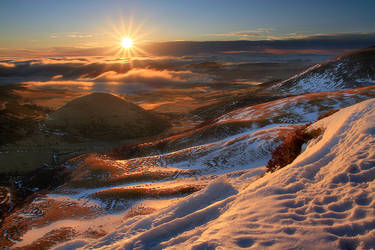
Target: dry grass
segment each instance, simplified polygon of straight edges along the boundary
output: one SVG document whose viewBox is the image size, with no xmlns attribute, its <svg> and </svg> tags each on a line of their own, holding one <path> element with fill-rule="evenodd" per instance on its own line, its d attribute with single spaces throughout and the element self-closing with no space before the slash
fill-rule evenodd
<svg viewBox="0 0 375 250">
<path fill-rule="evenodd" d="M 70 187 L 75 187 L 82 188 L 119 185 L 121 184 L 128 183 L 174 179 L 180 176 L 192 176 L 198 174 L 199 170 L 180 169 L 182 170 L 171 169 L 158 166 L 161 164 L 158 160 L 151 157 L 140 158 L 123 161 L 112 160 L 96 154 L 91 154 L 82 158 L 75 164 L 79 166 L 73 171 L 71 180 L 66 185 Z"/>
<path fill-rule="evenodd" d="M 138 187 L 131 187 L 113 188 L 98 192 L 92 195 L 93 198 L 97 198 L 101 200 L 116 199 L 122 199 L 133 200 L 149 198 L 157 198 L 175 196 L 181 196 L 189 194 L 200 190 L 204 187 L 200 185 L 181 185 L 183 186 L 167 187 L 158 188 Z"/>
<path fill-rule="evenodd" d="M 82 164 L 92 171 L 97 172 L 112 172 L 110 173 L 118 172 L 119 170 L 116 166 L 107 161 L 99 156 L 99 155 L 92 153 L 93 154 L 89 154 L 84 160 Z"/>
<path fill-rule="evenodd" d="M 304 127 L 296 129 L 287 135 L 281 145 L 280 145 L 272 152 L 272 156 L 268 163 L 266 167 L 268 172 L 273 172 L 293 162 L 294 159 L 301 153 L 301 149 L 302 145 L 312 139 L 316 138 L 322 134 L 323 130 L 319 128 L 314 130 L 309 131 L 305 130 L 308 125 L 305 125 Z"/>
<path fill-rule="evenodd" d="M 143 215 L 147 215 L 152 213 L 156 211 L 156 209 L 155 208 L 139 206 L 134 206 L 136 207 L 132 207 L 129 211 L 128 210 L 123 218 L 123 220 L 125 220 L 136 216 Z"/>
<path fill-rule="evenodd" d="M 103 160 L 99 158 L 96 154 L 92 153 L 94 154 L 90 154 L 84 159 L 83 164 L 87 165 L 88 166 L 92 169 L 95 169 L 102 170 L 106 169 L 106 165 Z"/>
<path fill-rule="evenodd" d="M 63 219 L 74 218 L 86 219 L 96 217 L 101 211 L 96 208 L 88 207 L 81 207 L 78 203 L 68 202 L 62 202 L 54 200 L 45 199 L 37 202 L 32 203 L 26 207 L 14 212 L 9 216 L 5 218 L 3 225 L 0 228 L 0 246 L 4 246 L 8 247 L 14 244 L 8 237 L 19 241 L 24 233 L 33 227 L 41 227 Z M 6 231 L 9 237 L 4 236 Z"/>
<path fill-rule="evenodd" d="M 340 110 L 338 109 L 333 109 L 325 113 L 320 115 L 317 120 L 320 120 L 329 116 L 330 116 Z"/>
<path fill-rule="evenodd" d="M 40 250 L 49 249 L 53 246 L 59 243 L 72 239 L 76 236 L 76 232 L 73 228 L 69 227 L 64 227 L 57 229 L 49 232 L 44 235 L 39 239 L 38 239 L 30 244 L 22 247 L 14 248 L 15 249 L 19 250 L 23 249 L 36 250 Z"/>
<path fill-rule="evenodd" d="M 216 118 L 199 124 L 193 128 L 177 133 L 164 136 L 137 144 L 127 144 L 113 149 L 108 156 L 118 159 L 128 159 L 141 156 L 172 152 L 189 147 L 196 146 L 201 144 L 213 142 L 217 140 L 224 139 L 225 137 L 239 133 L 254 127 L 262 127 L 271 124 L 272 120 L 267 119 L 267 115 L 263 115 L 262 117 L 253 121 L 249 121 L 229 120 L 225 122 L 216 123 Z"/>
<path fill-rule="evenodd" d="M 97 178 L 94 176 L 80 176 L 80 178 L 75 178 L 66 185 L 73 187 L 91 187 L 110 186 L 122 184 L 126 183 L 130 183 L 148 181 L 153 181 L 169 179 L 173 179 L 177 176 L 182 175 L 192 175 L 197 172 L 192 170 L 170 171 L 162 171 L 153 170 L 155 171 L 148 170 L 140 171 L 129 173 L 124 172 L 123 174 L 119 175 L 115 175 L 101 178 Z"/>
<path fill-rule="evenodd" d="M 0 187 L 0 225 L 2 224 L 3 220 L 3 219 L 10 211 L 13 204 L 11 202 L 10 198 L 10 194 L 8 188 L 1 186 Z"/>
<path fill-rule="evenodd" d="M 144 171 L 131 173 L 125 173 L 121 175 L 114 177 L 109 180 L 112 183 L 120 183 L 120 182 L 124 183 L 138 182 L 156 180 L 162 180 L 166 179 L 173 178 L 180 175 L 193 175 L 198 171 L 190 170 L 183 170 L 173 171 L 175 170 L 169 171 L 148 170 Z"/>
</svg>

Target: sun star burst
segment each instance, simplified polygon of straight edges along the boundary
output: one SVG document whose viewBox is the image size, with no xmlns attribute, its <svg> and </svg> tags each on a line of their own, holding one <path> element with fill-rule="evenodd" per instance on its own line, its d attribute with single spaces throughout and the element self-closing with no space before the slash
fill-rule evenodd
<svg viewBox="0 0 375 250">
<path fill-rule="evenodd" d="M 120 25 L 116 25 L 112 24 L 112 30 L 109 34 L 114 40 L 115 42 L 112 48 L 116 57 L 126 58 L 131 60 L 137 56 L 142 56 L 147 54 L 142 48 L 142 40 L 146 35 L 145 31 L 140 32 L 141 28 L 142 30 L 143 23 L 139 24 L 135 26 L 133 24 L 133 18 L 130 17 L 128 21 L 125 22 L 121 17 L 120 21 Z"/>
<path fill-rule="evenodd" d="M 125 38 L 122 38 L 121 44 L 122 48 L 126 49 L 130 49 L 132 47 L 133 43 L 132 39 L 128 37 L 123 37 Z"/>
</svg>

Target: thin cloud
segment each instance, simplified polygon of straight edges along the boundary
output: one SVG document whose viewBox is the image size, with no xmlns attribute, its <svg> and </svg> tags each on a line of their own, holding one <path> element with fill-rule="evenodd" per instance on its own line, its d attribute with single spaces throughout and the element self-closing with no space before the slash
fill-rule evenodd
<svg viewBox="0 0 375 250">
<path fill-rule="evenodd" d="M 205 34 L 205 36 L 218 37 L 222 37 L 241 38 L 254 38 L 258 39 L 263 38 L 267 38 L 267 37 L 271 31 L 275 30 L 271 28 L 258 28 L 254 30 L 251 30 L 239 31 L 224 33 L 219 33 Z"/>
<path fill-rule="evenodd" d="M 51 79 L 56 80 L 64 78 L 63 77 L 63 75 L 59 74 L 61 75 L 56 75 L 51 78 Z"/>
<path fill-rule="evenodd" d="M 374 38 L 375 32 L 356 32 L 334 33 L 317 33 L 309 34 L 301 32 L 292 32 L 284 34 L 275 34 L 274 29 L 270 28 L 258 28 L 254 30 L 237 31 L 225 33 L 216 33 L 206 34 L 203 36 L 212 37 L 220 37 L 225 38 L 238 39 L 242 40 L 245 39 L 255 41 L 259 41 L 263 40 L 268 41 L 275 41 L 292 40 L 294 39 L 299 40 L 336 39 L 352 39 L 357 37 L 361 39 L 368 37 Z"/>
<path fill-rule="evenodd" d="M 339 54 L 343 51 L 341 50 L 336 50 L 328 49 L 330 50 L 318 49 L 265 49 L 264 48 L 263 53 L 275 54 L 276 55 L 295 54 L 306 54 L 325 55 L 334 55 Z"/>
<path fill-rule="evenodd" d="M 273 38 L 276 38 L 280 40 L 289 39 L 303 39 L 307 40 L 326 39 L 353 39 L 358 37 L 358 38 L 362 39 L 367 37 L 371 39 L 375 38 L 375 33 L 373 32 L 354 32 L 348 33 L 344 32 L 340 33 L 320 33 L 308 34 L 300 32 L 295 32 L 291 33 L 288 33 L 284 35 L 280 36 L 276 36 Z"/>
<path fill-rule="evenodd" d="M 66 38 L 92 38 L 97 34 L 90 33 L 72 32 L 66 32 L 64 33 L 51 33 L 49 37 L 53 39 Z"/>
</svg>

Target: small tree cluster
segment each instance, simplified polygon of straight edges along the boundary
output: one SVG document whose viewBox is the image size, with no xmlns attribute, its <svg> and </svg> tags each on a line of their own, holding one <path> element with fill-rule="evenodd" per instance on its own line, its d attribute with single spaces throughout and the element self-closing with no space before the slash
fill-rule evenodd
<svg viewBox="0 0 375 250">
<path fill-rule="evenodd" d="M 316 138 L 324 132 L 320 128 L 313 130 L 307 131 L 306 128 L 309 125 L 305 125 L 304 127 L 296 129 L 287 136 L 284 140 L 281 145 L 280 145 L 272 152 L 272 156 L 268 163 L 266 167 L 268 172 L 273 172 L 293 162 L 293 161 L 301 152 L 302 145 L 312 139 Z"/>
</svg>

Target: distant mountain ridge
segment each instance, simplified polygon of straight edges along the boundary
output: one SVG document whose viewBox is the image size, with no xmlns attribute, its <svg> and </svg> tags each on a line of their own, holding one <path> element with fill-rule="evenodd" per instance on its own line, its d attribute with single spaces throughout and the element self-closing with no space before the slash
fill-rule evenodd
<svg viewBox="0 0 375 250">
<path fill-rule="evenodd" d="M 317 64 L 298 74 L 288 79 L 278 83 L 271 87 L 273 89 L 277 88 L 284 92 L 299 94 L 315 92 L 332 91 L 369 86 L 375 83 L 375 46 L 373 46 L 368 48 L 352 52 L 345 55 L 334 58 L 324 63 Z"/>
</svg>

